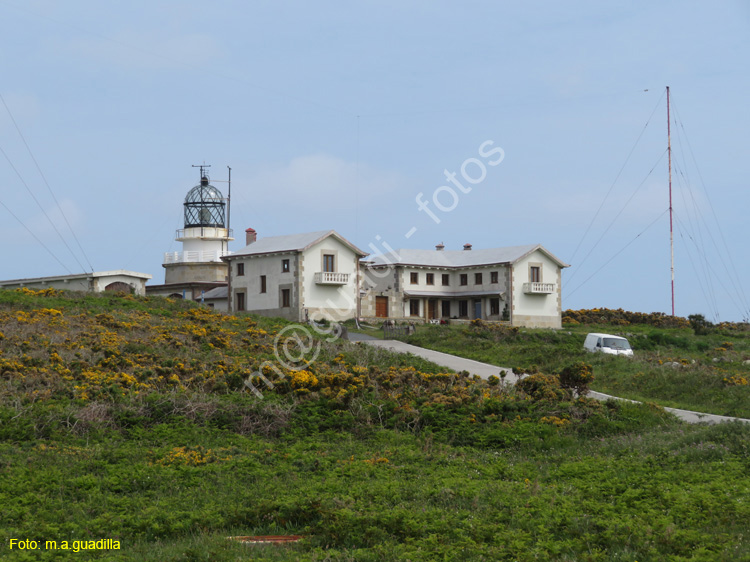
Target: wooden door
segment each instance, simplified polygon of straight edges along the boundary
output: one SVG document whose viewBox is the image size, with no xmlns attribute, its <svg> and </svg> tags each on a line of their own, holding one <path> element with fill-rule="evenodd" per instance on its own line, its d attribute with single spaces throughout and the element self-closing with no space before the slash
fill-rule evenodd
<svg viewBox="0 0 750 562">
<path fill-rule="evenodd" d="M 438 317 L 437 312 L 437 300 L 431 299 L 428 302 L 428 319 L 434 319 Z"/>
<path fill-rule="evenodd" d="M 388 297 L 382 296 L 376 296 L 376 317 L 380 317 L 384 318 L 388 317 Z"/>
</svg>

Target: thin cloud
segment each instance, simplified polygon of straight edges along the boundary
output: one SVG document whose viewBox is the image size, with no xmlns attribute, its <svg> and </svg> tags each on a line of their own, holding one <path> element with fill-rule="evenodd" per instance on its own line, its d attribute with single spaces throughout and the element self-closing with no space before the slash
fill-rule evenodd
<svg viewBox="0 0 750 562">
<path fill-rule="evenodd" d="M 392 172 L 386 172 L 325 154 L 316 154 L 295 158 L 285 165 L 262 170 L 249 180 L 249 185 L 258 186 L 257 195 L 252 198 L 261 201 L 304 209 L 308 212 L 319 210 L 352 208 L 355 204 L 361 207 L 382 199 L 386 195 L 406 188 L 408 182 L 404 177 Z"/>
<path fill-rule="evenodd" d="M 198 66 L 208 63 L 221 56 L 222 52 L 214 38 L 207 34 L 199 33 L 165 36 L 158 30 L 125 30 L 108 37 L 79 37 L 60 47 L 69 56 L 99 64 L 139 70 L 158 70 L 175 67 Z"/>
</svg>

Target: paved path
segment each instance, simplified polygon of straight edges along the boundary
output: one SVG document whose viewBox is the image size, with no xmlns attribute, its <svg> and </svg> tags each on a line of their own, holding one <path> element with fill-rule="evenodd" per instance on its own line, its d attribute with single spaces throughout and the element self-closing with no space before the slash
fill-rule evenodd
<svg viewBox="0 0 750 562">
<path fill-rule="evenodd" d="M 492 375 L 498 375 L 502 371 L 506 372 L 505 382 L 513 384 L 519 379 L 510 369 L 496 366 L 435 351 L 416 346 L 395 340 L 379 340 L 363 334 L 350 334 L 350 341 L 356 341 L 402 353 L 410 353 L 426 359 L 442 366 L 447 367 L 457 372 L 465 370 L 472 374 L 476 374 L 485 379 Z M 739 421 L 750 424 L 750 419 L 739 418 L 696 412 L 674 408 L 666 407 L 664 409 L 684 421 L 690 423 L 704 423 L 713 424 L 730 421 Z M 589 391 L 589 396 L 602 401 L 609 399 L 633 401 L 593 391 Z M 360 336 L 356 339 L 351 337 L 352 336 Z"/>
<path fill-rule="evenodd" d="M 476 374 L 485 379 L 492 375 L 499 376 L 500 372 L 506 372 L 506 376 L 505 381 L 513 385 L 518 379 L 511 369 L 499 367 L 485 363 L 459 357 L 449 354 L 431 350 L 395 340 L 367 340 L 360 340 L 367 344 L 395 351 L 401 353 L 410 353 L 426 359 L 441 366 L 447 367 L 457 372 L 465 370 L 472 374 Z"/>
<path fill-rule="evenodd" d="M 354 342 L 367 341 L 380 340 L 374 336 L 362 333 L 352 332 L 348 332 L 346 337 L 349 341 Z"/>
</svg>

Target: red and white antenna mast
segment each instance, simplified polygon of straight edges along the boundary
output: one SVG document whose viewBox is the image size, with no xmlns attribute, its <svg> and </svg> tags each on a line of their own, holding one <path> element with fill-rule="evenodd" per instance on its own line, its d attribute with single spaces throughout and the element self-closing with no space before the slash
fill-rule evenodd
<svg viewBox="0 0 750 562">
<path fill-rule="evenodd" d="M 670 100 L 670 89 L 668 85 L 666 88 L 667 110 L 668 153 L 669 185 L 669 211 L 670 233 L 671 274 L 671 315 L 675 316 L 674 278 L 674 255 L 673 232 L 673 217 L 672 194 L 671 138 Z"/>
</svg>

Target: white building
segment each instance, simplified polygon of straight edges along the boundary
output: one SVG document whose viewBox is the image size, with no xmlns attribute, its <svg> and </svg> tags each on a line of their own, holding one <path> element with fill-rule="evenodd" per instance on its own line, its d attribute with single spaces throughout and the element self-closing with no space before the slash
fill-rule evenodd
<svg viewBox="0 0 750 562">
<path fill-rule="evenodd" d="M 344 320 L 358 315 L 360 259 L 367 255 L 333 230 L 263 238 L 256 241 L 256 232 L 248 228 L 245 247 L 223 258 L 229 265 L 229 310 L 233 312 L 248 311 L 266 316 L 281 317 L 295 321 L 318 319 Z"/>
<path fill-rule="evenodd" d="M 35 290 L 50 288 L 66 290 L 89 292 L 118 291 L 123 292 L 131 292 L 138 295 L 145 295 L 146 282 L 151 279 L 152 275 L 125 270 L 107 271 L 44 277 L 19 279 L 0 281 L 0 288 L 11 289 L 26 287 Z"/>
<path fill-rule="evenodd" d="M 433 250 L 400 250 L 369 259 L 364 272 L 361 316 L 382 319 L 408 319 L 422 321 L 445 319 L 466 319 L 505 320 L 517 326 L 560 328 L 561 324 L 561 270 L 568 266 L 540 245 L 535 245 L 475 250 L 468 243 L 462 251 L 450 251 L 439 245 Z"/>
</svg>

